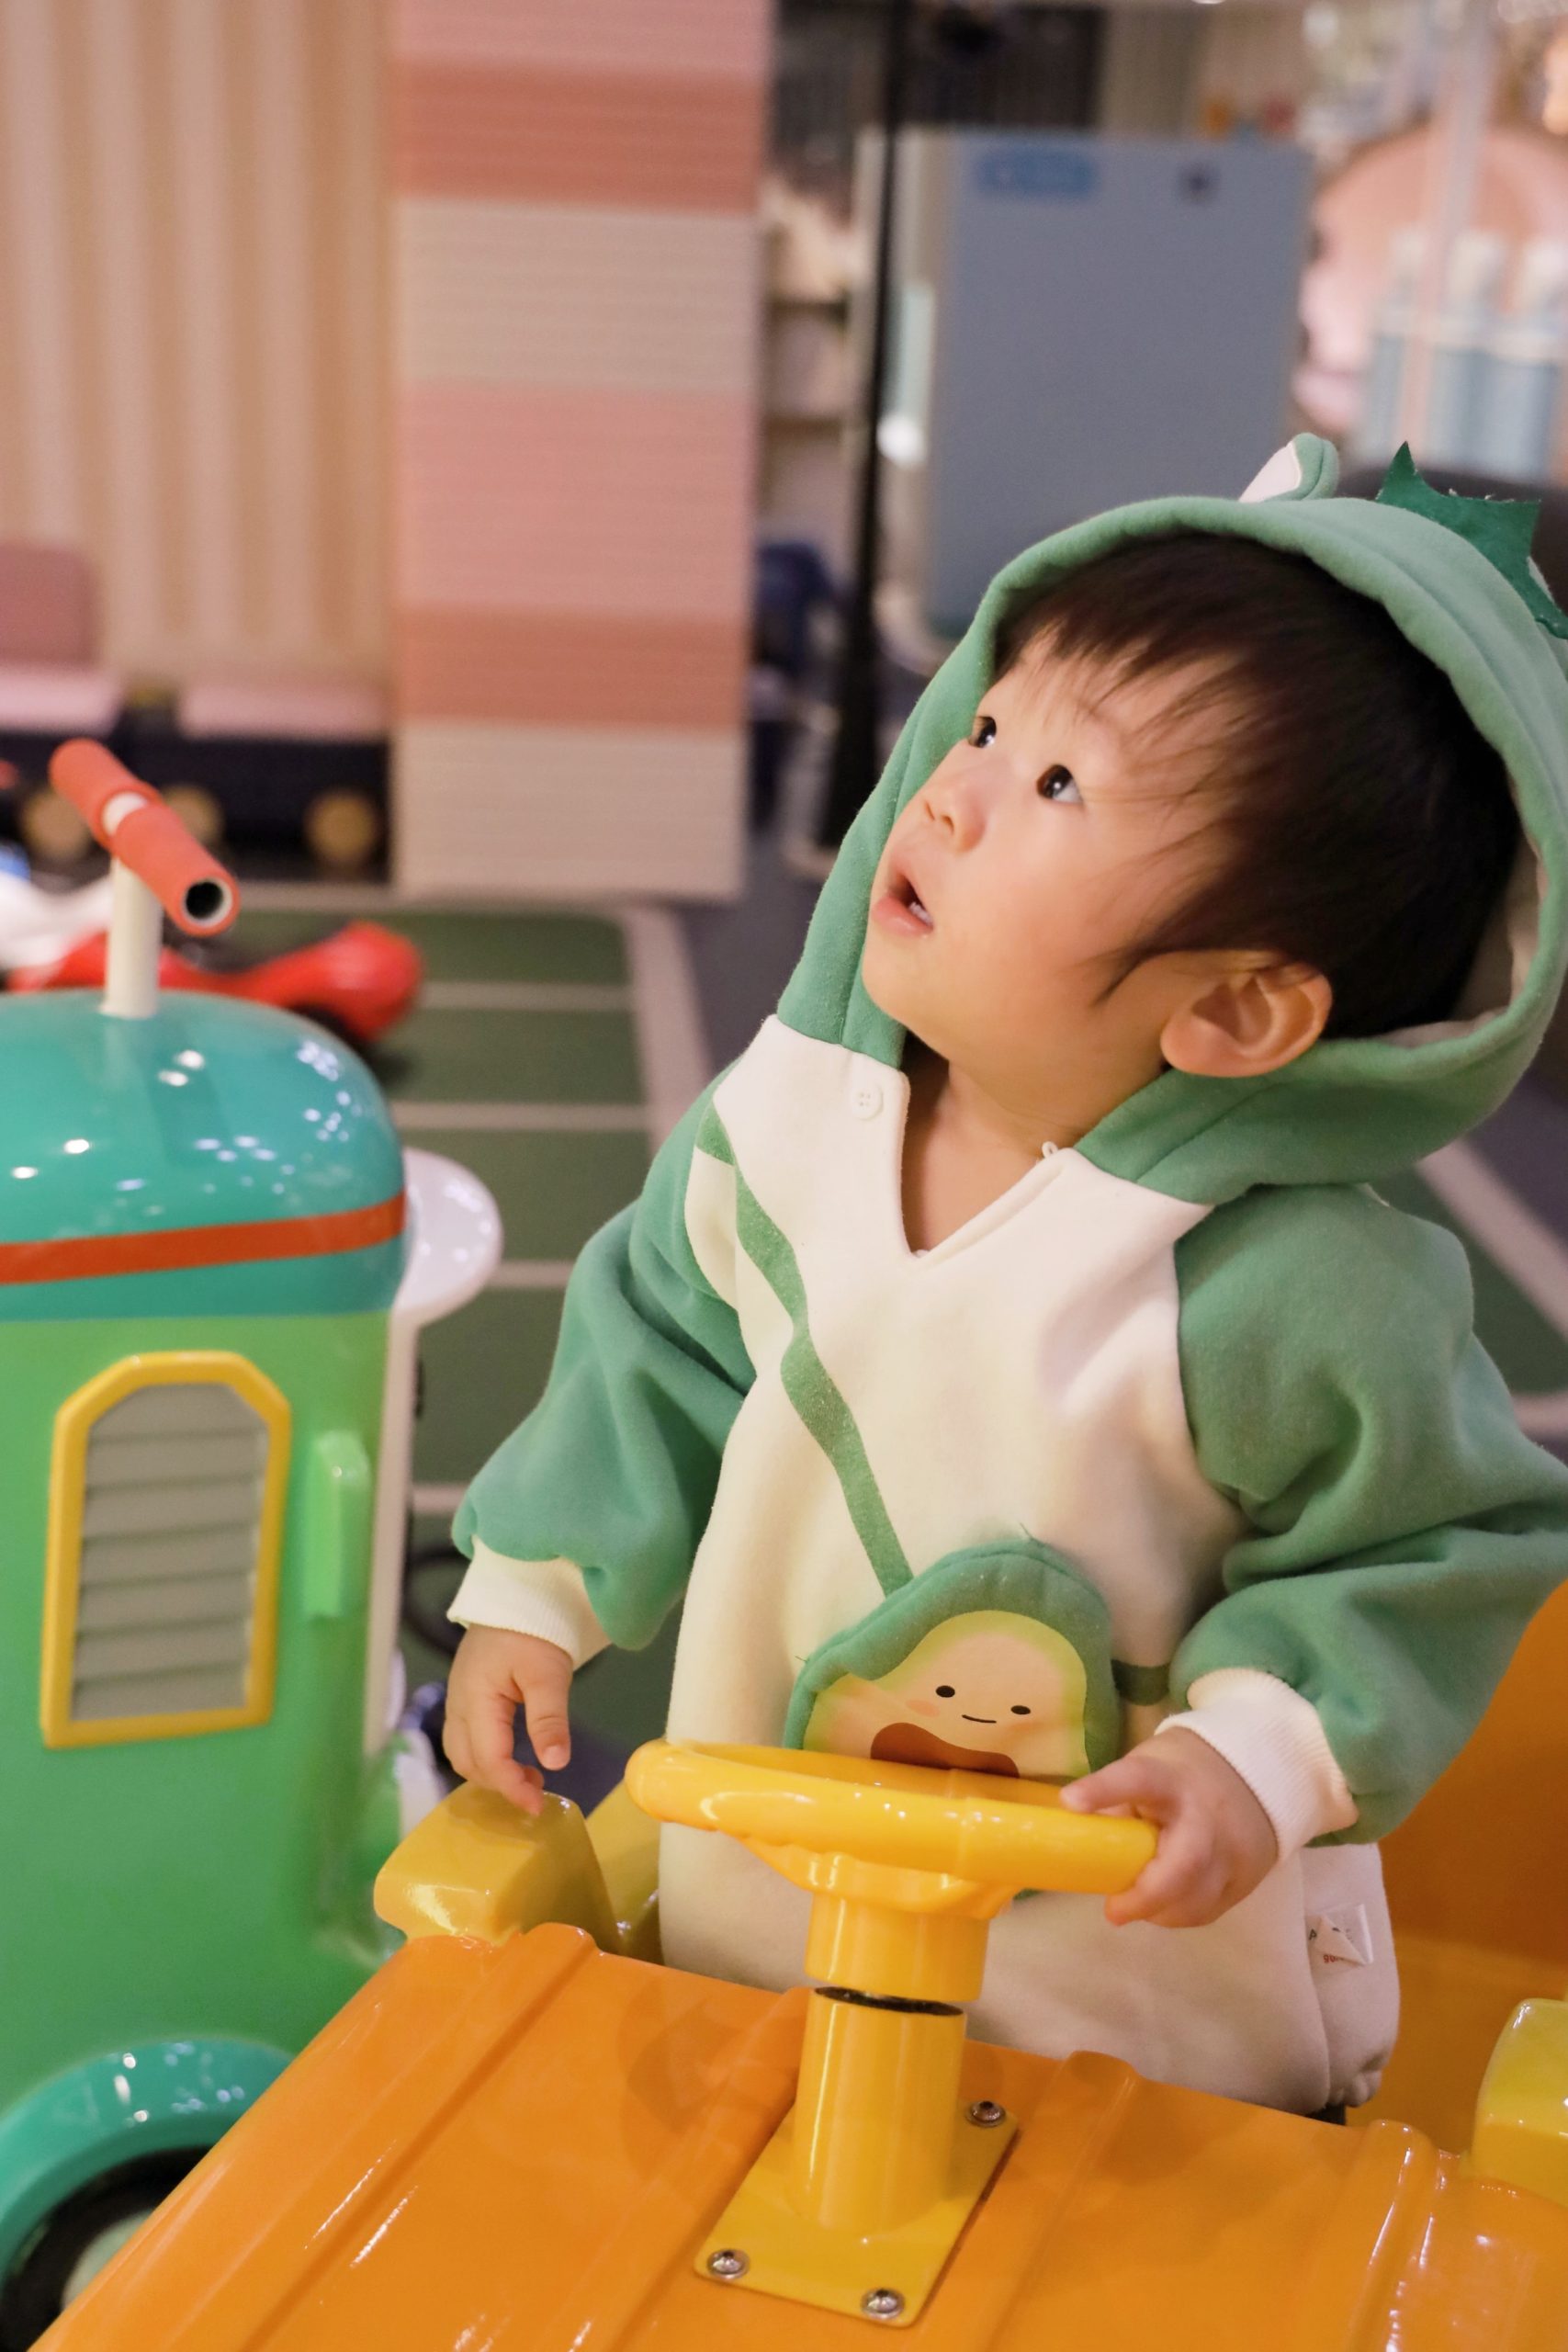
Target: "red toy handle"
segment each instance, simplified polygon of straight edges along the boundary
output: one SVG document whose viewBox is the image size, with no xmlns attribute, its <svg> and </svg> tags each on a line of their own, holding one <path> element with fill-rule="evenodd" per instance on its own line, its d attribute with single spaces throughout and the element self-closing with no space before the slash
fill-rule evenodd
<svg viewBox="0 0 1568 2352">
<path fill-rule="evenodd" d="M 227 928 L 238 912 L 238 889 L 233 876 L 206 851 L 154 789 L 135 778 L 99 741 L 76 738 L 58 747 L 50 763 L 51 784 L 81 813 L 98 842 L 146 884 L 173 922 L 188 933 L 209 936 Z"/>
</svg>

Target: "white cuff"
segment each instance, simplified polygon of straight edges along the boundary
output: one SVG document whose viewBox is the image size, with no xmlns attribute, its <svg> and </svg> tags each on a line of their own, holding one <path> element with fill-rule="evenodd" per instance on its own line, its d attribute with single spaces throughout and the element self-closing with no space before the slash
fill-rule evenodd
<svg viewBox="0 0 1568 2352">
<path fill-rule="evenodd" d="M 446 1614 L 457 1623 L 525 1634 L 556 1644 L 570 1655 L 575 1670 L 609 1644 L 589 1603 L 581 1569 L 567 1558 L 522 1562 L 495 1552 L 476 1540 L 471 1562 Z"/>
<path fill-rule="evenodd" d="M 1232 1766 L 1266 1810 L 1284 1858 L 1320 1835 L 1352 1826 L 1359 1811 L 1331 1750 L 1315 1707 L 1283 1681 L 1261 1670 L 1232 1668 L 1200 1676 L 1189 1690 L 1190 1711 L 1168 1717 L 1156 1727 L 1160 1733 L 1177 1726 L 1196 1733 Z"/>
</svg>

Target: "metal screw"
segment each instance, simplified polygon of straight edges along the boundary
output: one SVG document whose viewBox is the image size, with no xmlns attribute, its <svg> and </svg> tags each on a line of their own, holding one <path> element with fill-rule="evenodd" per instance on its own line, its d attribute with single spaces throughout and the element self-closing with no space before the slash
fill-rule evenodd
<svg viewBox="0 0 1568 2352">
<path fill-rule="evenodd" d="M 971 2123 L 981 2128 L 996 2128 L 1007 2120 L 1007 2111 L 1004 2107 L 990 2099 L 983 2099 L 973 2103 L 967 2108 L 967 2117 Z"/>
<path fill-rule="evenodd" d="M 715 2252 L 708 2257 L 706 2267 L 710 2274 L 721 2280 L 735 2280 L 743 2277 L 750 2267 L 746 2254 L 737 2249 L 722 2249 Z"/>
<path fill-rule="evenodd" d="M 894 2319 L 901 2314 L 905 2306 L 905 2300 L 902 2294 L 894 2289 L 883 2288 L 870 2291 L 862 2298 L 862 2309 L 865 2315 L 876 2319 Z"/>
</svg>

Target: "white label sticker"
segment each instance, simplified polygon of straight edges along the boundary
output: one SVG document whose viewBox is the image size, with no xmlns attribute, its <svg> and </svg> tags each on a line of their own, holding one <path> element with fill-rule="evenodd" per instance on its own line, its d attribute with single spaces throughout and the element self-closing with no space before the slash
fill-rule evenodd
<svg viewBox="0 0 1568 2352">
<path fill-rule="evenodd" d="M 1310 1961 L 1314 1968 L 1325 1971 L 1346 1966 L 1367 1966 L 1372 1962 L 1371 1937 L 1365 1907 L 1357 1904 L 1308 1917 L 1307 1936 Z"/>
</svg>

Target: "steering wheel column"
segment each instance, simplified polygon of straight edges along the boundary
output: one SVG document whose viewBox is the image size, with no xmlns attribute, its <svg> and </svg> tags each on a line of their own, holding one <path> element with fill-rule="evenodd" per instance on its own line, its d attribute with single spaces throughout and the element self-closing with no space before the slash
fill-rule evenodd
<svg viewBox="0 0 1568 2352">
<path fill-rule="evenodd" d="M 633 1800 L 659 1819 L 732 1835 L 812 1897 L 805 1971 L 819 1982 L 809 2003 L 796 2102 L 697 2257 L 708 2276 L 896 2325 L 916 2318 L 1016 2132 L 1014 2120 L 993 2100 L 961 2101 L 966 2003 L 980 1993 L 989 1923 L 1023 1888 L 1110 1893 L 1129 1885 L 1155 1849 L 1149 1825 L 1066 1813 L 1054 1787 L 807 1752 L 653 1742 L 631 1758 L 626 1782 Z"/>
</svg>

